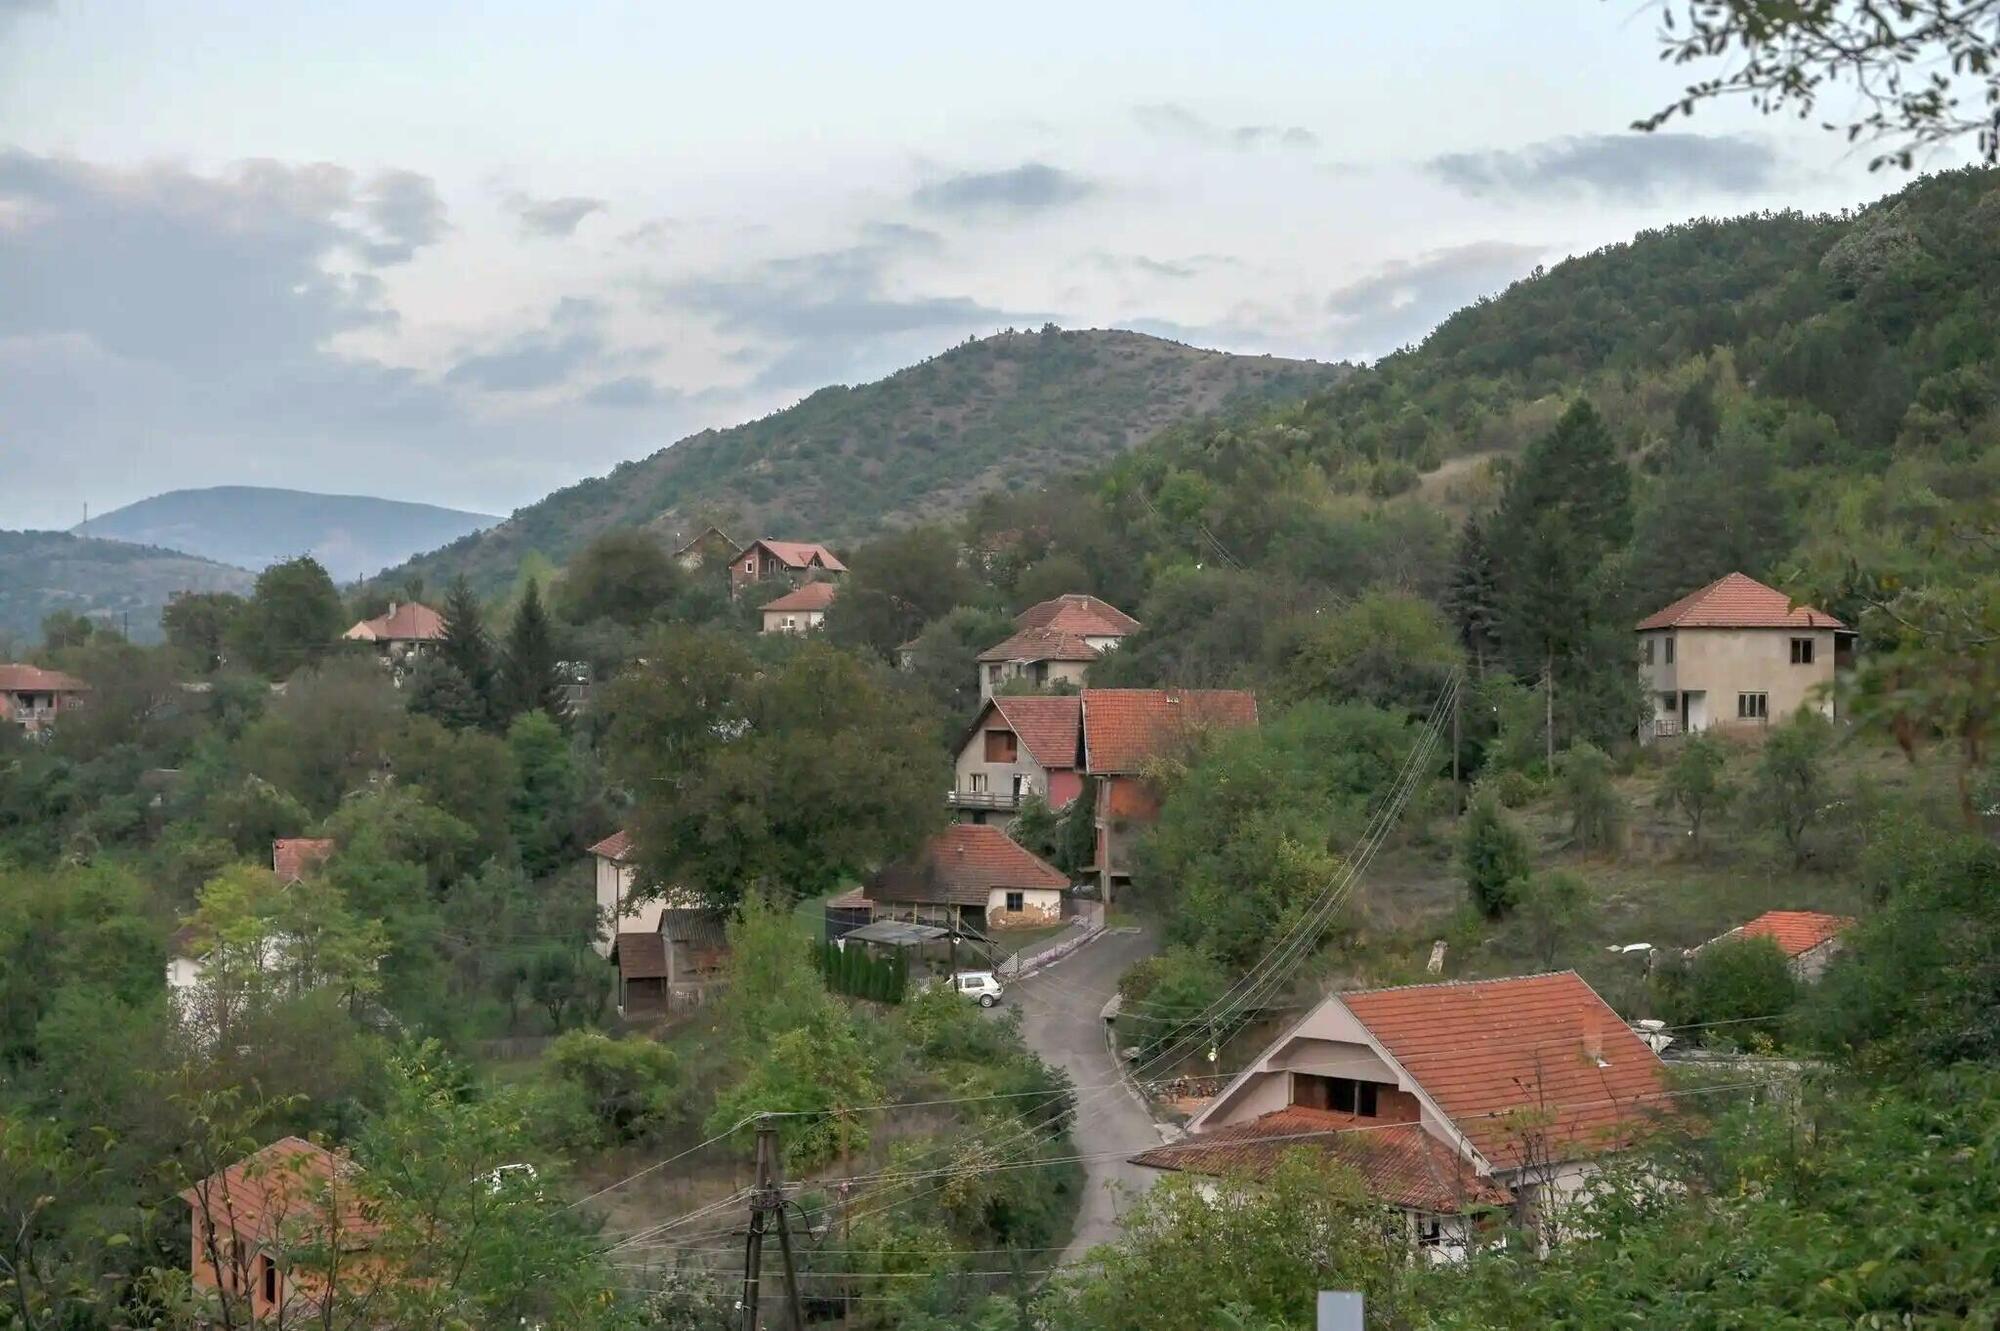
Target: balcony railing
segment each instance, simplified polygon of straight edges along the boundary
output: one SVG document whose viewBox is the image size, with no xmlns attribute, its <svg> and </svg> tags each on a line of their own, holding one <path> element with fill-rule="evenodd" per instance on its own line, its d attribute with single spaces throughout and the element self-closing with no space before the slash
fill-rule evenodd
<svg viewBox="0 0 2000 1331">
<path fill-rule="evenodd" d="M 953 790 L 946 793 L 947 807 L 958 809 L 998 812 L 1012 812 L 1019 808 L 1019 797 L 1010 791 L 998 792 L 970 792 Z"/>
</svg>

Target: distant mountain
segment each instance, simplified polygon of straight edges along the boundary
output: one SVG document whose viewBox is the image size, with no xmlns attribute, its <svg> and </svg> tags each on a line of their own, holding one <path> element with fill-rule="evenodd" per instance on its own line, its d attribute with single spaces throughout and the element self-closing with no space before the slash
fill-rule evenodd
<svg viewBox="0 0 2000 1331">
<path fill-rule="evenodd" d="M 973 340 L 872 384 L 824 388 L 792 407 L 743 426 L 704 432 L 525 507 L 497 526 L 413 561 L 407 568 L 435 587 L 462 571 L 488 593 L 504 587 L 530 552 L 562 562 L 606 527 L 650 525 L 670 539 L 689 536 L 713 520 L 741 541 L 760 536 L 838 542 L 860 540 L 890 525 L 954 514 L 984 491 L 1037 485 L 1115 456 L 1174 422 L 1250 399 L 1297 396 L 1335 381 L 1346 366 L 1208 351 L 1132 332 L 1048 330 Z"/>
<path fill-rule="evenodd" d="M 159 611 L 177 591 L 250 591 L 255 576 L 246 570 L 170 550 L 49 531 L 0 531 L 0 633 L 34 640 L 44 615 L 66 609 L 124 627 L 136 641 L 157 640 Z"/>
<path fill-rule="evenodd" d="M 358 579 L 494 524 L 498 517 L 418 503 L 350 495 L 330 495 L 263 487 L 225 486 L 168 492 L 92 518 L 78 534 L 186 551 L 208 559 L 255 570 L 304 553 L 314 556 L 339 582 Z"/>
</svg>

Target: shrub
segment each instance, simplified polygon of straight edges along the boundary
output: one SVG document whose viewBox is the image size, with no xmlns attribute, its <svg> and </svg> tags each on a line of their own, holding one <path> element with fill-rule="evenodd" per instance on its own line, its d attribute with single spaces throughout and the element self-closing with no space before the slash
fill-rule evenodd
<svg viewBox="0 0 2000 1331">
<path fill-rule="evenodd" d="M 1740 1042 L 1752 1036 L 1774 1037 L 1799 996 L 1799 986 L 1782 952 L 1770 938 L 1728 938 L 1706 946 L 1690 961 L 1668 1001 L 1676 1025 L 1702 1025 L 1704 1036 L 1717 1041 Z"/>
<path fill-rule="evenodd" d="M 1476 906 L 1489 918 L 1499 918 L 1513 908 L 1531 868 L 1531 850 L 1525 834 L 1506 816 L 1493 792 L 1482 787 L 1477 791 L 1462 824 L 1458 854 L 1466 885 Z"/>
<path fill-rule="evenodd" d="M 1588 885 L 1576 874 L 1558 870 L 1533 876 L 1523 884 L 1518 895 L 1518 918 L 1539 962 L 1545 969 L 1554 967 L 1561 948 L 1582 931 L 1591 912 L 1592 904 Z"/>
<path fill-rule="evenodd" d="M 677 1059 L 672 1051 L 651 1039 L 635 1036 L 615 1039 L 598 1032 L 577 1030 L 561 1035 L 549 1049 L 549 1066 L 556 1080 L 576 1091 L 605 1143 L 619 1144 L 656 1136 L 673 1123 L 684 1100 Z"/>
<path fill-rule="evenodd" d="M 1685 739 L 1663 775 L 1656 800 L 1657 807 L 1676 810 L 1687 820 L 1696 853 L 1700 852 L 1702 830 L 1707 820 L 1723 812 L 1734 798 L 1735 789 L 1726 779 L 1727 754 L 1720 740 L 1706 733 L 1698 733 Z"/>
<path fill-rule="evenodd" d="M 1613 850 L 1617 845 L 1625 822 L 1625 802 L 1612 783 L 1612 763 L 1608 755 L 1594 745 L 1583 741 L 1565 752 L 1558 761 L 1558 777 L 1562 802 L 1570 818 L 1572 839 L 1585 851 Z"/>
<path fill-rule="evenodd" d="M 1794 867 L 1803 865 L 1809 853 L 1808 834 L 1818 821 L 1827 798 L 1825 764 L 1832 741 L 1831 726 L 1823 716 L 1804 708 L 1771 732 L 1759 760 L 1754 780 L 1754 796 L 1763 819 L 1777 831 L 1792 855 Z"/>
</svg>

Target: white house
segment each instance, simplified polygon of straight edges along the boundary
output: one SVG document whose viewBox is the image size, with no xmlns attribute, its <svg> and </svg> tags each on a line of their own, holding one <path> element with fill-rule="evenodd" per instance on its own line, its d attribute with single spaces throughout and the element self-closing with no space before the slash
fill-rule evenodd
<svg viewBox="0 0 2000 1331">
<path fill-rule="evenodd" d="M 592 845 L 588 851 L 594 861 L 598 929 L 592 944 L 600 954 L 609 958 L 618 934 L 625 932 L 657 934 L 662 913 L 669 903 L 662 898 L 634 901 L 632 897 L 636 874 L 632 842 L 628 833 L 621 830 Z"/>
</svg>

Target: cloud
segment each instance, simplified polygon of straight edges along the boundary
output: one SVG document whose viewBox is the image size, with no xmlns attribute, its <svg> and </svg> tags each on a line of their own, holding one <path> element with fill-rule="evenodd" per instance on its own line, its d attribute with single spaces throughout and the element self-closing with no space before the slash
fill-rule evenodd
<svg viewBox="0 0 2000 1331">
<path fill-rule="evenodd" d="M 998 171 L 961 173 L 921 185 L 912 193 L 912 201 L 919 207 L 932 212 L 967 215 L 1039 212 L 1068 205 L 1093 195 L 1099 186 L 1082 176 L 1042 163 L 1028 163 Z"/>
<path fill-rule="evenodd" d="M 587 406 L 621 410 L 655 408 L 680 400 L 681 394 L 659 385 L 650 378 L 640 375 L 627 375 L 598 384 L 582 395 L 580 401 Z"/>
<path fill-rule="evenodd" d="M 563 239 L 573 235 L 583 220 L 594 213 L 606 211 L 609 205 L 602 199 L 580 196 L 569 196 L 540 200 L 517 192 L 508 195 L 504 201 L 506 208 L 518 218 L 523 234 L 536 238 Z"/>
<path fill-rule="evenodd" d="M 1175 103 L 1137 105 L 1132 112 L 1142 129 L 1157 136 L 1192 142 L 1208 147 L 1244 151 L 1274 146 L 1292 149 L 1309 149 L 1319 147 L 1320 137 L 1302 126 L 1251 125 L 1225 126 L 1208 120 L 1186 107 Z"/>
<path fill-rule="evenodd" d="M 1482 296 L 1499 290 L 1525 274 L 1548 248 L 1544 245 L 1482 240 L 1384 264 L 1376 272 L 1334 290 L 1325 300 L 1325 313 L 1331 318 L 1336 355 L 1375 356 L 1418 342 L 1448 315 Z"/>
<path fill-rule="evenodd" d="M 557 302 L 545 327 L 514 336 L 495 349 L 462 359 L 445 374 L 444 382 L 498 392 L 522 392 L 557 386 L 604 353 L 605 347 L 599 324 L 604 311 L 596 301 L 571 297 Z"/>
<path fill-rule="evenodd" d="M 1689 133 L 1624 133 L 1561 138 L 1514 150 L 1491 150 L 1441 155 L 1425 163 L 1425 169 L 1439 180 L 1477 198 L 1525 194 L 1591 195 L 1618 202 L 1641 203 L 1688 192 L 1737 196 L 1755 194 L 1777 186 L 1782 162 L 1770 144 L 1748 135 L 1709 136 Z"/>
<path fill-rule="evenodd" d="M 373 262 L 384 264 L 407 262 L 417 249 L 435 243 L 446 230 L 444 206 L 432 179 L 408 170 L 382 171 L 372 179 L 363 200 L 363 211 L 382 237 L 365 251 Z"/>
</svg>

